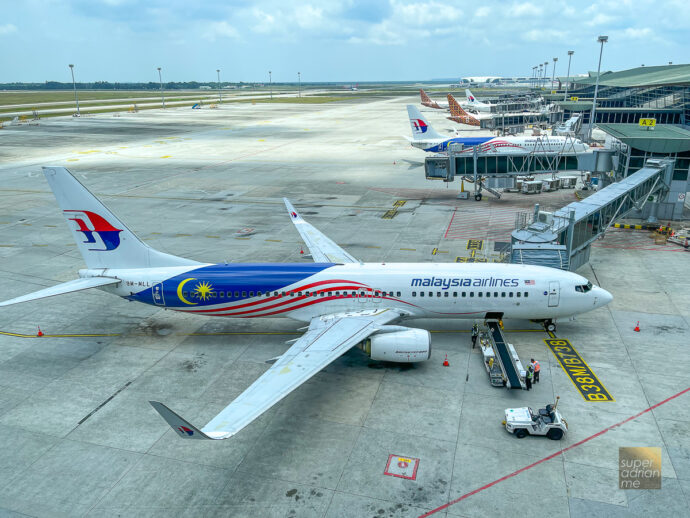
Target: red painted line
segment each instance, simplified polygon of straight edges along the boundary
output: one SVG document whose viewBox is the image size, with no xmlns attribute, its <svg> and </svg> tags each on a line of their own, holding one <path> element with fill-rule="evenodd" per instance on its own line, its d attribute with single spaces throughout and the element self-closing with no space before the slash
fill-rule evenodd
<svg viewBox="0 0 690 518">
<path fill-rule="evenodd" d="M 444 236 L 444 238 L 447 236 L 450 229 L 452 225 L 457 209 L 454 211 L 448 226 L 446 232 Z"/>
<path fill-rule="evenodd" d="M 578 442 L 509 474 L 502 477 L 479 488 L 465 494 L 441 506 L 419 516 L 419 518 L 424 518 L 432 515 L 476 494 L 532 468 L 538 465 L 561 455 L 565 452 L 582 445 L 628 422 L 633 420 L 658 407 L 690 391 L 690 386 L 680 392 L 656 404 L 651 406 L 640 412 L 600 431 Z"/>
</svg>

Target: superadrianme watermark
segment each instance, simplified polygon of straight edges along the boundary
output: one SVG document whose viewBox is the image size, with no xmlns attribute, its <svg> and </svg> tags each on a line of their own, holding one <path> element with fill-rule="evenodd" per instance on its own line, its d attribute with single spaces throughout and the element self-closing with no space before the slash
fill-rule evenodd
<svg viewBox="0 0 690 518">
<path fill-rule="evenodd" d="M 661 447 L 619 447 L 619 489 L 661 489 Z"/>
</svg>

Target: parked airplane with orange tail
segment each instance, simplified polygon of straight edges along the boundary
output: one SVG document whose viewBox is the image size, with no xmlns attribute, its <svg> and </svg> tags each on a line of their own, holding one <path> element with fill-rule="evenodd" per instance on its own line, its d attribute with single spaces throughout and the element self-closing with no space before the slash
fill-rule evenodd
<svg viewBox="0 0 690 518">
<path fill-rule="evenodd" d="M 452 95 L 448 93 L 447 98 L 450 111 L 450 115 L 448 119 L 458 123 L 473 126 L 480 126 L 480 120 L 467 113 L 460 105 Z"/>
<path fill-rule="evenodd" d="M 423 106 L 436 109 L 443 109 L 447 110 L 449 107 L 448 105 L 443 103 L 439 103 L 431 99 L 426 93 L 423 89 L 420 89 L 421 103 Z"/>
</svg>

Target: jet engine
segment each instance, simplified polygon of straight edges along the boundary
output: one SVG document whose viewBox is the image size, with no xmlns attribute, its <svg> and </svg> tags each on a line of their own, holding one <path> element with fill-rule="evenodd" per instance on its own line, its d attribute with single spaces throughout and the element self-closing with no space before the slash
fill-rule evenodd
<svg viewBox="0 0 690 518">
<path fill-rule="evenodd" d="M 407 328 L 399 326 L 384 326 L 381 331 L 371 336 L 358 346 L 374 360 L 404 363 L 412 363 L 429 360 L 431 352 L 431 338 L 429 332 L 421 329 Z"/>
</svg>

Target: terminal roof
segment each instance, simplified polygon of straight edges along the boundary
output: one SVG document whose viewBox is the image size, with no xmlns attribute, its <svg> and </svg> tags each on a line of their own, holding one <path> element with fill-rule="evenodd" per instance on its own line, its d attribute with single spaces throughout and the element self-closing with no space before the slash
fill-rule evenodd
<svg viewBox="0 0 690 518">
<path fill-rule="evenodd" d="M 680 65 L 672 65 L 639 67 L 617 72 L 600 73 L 599 84 L 603 86 L 620 87 L 627 88 L 645 86 L 682 85 L 690 85 L 690 64 L 684 64 Z M 572 77 L 569 81 L 583 85 L 594 85 L 596 82 L 596 72 L 587 77 Z"/>
<path fill-rule="evenodd" d="M 674 153 L 690 151 L 690 131 L 673 125 L 658 125 L 651 129 L 634 124 L 596 124 L 600 129 L 628 145 L 632 148 L 654 153 Z"/>
</svg>

